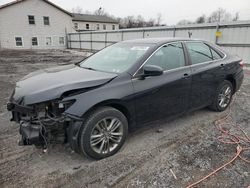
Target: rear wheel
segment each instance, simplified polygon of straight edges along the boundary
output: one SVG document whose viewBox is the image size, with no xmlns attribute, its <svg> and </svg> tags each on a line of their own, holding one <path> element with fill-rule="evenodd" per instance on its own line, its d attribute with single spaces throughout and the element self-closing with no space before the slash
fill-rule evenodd
<svg viewBox="0 0 250 188">
<path fill-rule="evenodd" d="M 219 86 L 216 92 L 216 94 L 213 103 L 209 106 L 212 110 L 217 111 L 224 111 L 229 105 L 231 101 L 233 93 L 233 88 L 232 83 L 226 80 L 219 85 Z"/>
<path fill-rule="evenodd" d="M 125 141 L 127 135 L 128 129 L 128 123 L 126 117 L 118 110 L 114 108 L 108 107 L 103 107 L 96 110 L 89 115 L 84 124 L 80 132 L 79 143 L 81 151 L 88 156 L 95 159 L 100 159 L 111 156 L 117 152 L 121 148 Z"/>
</svg>

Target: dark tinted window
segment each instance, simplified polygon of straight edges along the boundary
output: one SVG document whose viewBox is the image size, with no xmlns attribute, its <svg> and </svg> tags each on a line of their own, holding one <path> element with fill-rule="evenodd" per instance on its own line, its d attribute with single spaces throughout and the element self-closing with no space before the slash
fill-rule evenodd
<svg viewBox="0 0 250 188">
<path fill-rule="evenodd" d="M 28 15 L 28 18 L 29 24 L 34 25 L 35 23 L 35 17 L 32 15 Z"/>
<path fill-rule="evenodd" d="M 202 42 L 187 42 L 186 44 L 192 63 L 192 64 L 196 64 L 210 61 L 214 60 L 221 59 L 221 56 L 214 50 L 209 46 L 206 44 Z"/>
<path fill-rule="evenodd" d="M 185 60 L 184 56 L 183 47 L 181 43 L 173 43 L 165 46 L 160 49 L 148 60 L 146 64 L 149 65 L 155 65 L 159 66 L 163 68 L 163 70 L 169 70 L 185 66 Z"/>
<path fill-rule="evenodd" d="M 38 46 L 38 41 L 37 37 L 32 37 L 32 46 Z"/>
<path fill-rule="evenodd" d="M 23 46 L 22 39 L 21 37 L 15 37 L 16 45 L 17 46 Z"/>
<path fill-rule="evenodd" d="M 49 17 L 44 16 L 43 19 L 44 17 L 44 25 L 50 25 Z"/>
</svg>

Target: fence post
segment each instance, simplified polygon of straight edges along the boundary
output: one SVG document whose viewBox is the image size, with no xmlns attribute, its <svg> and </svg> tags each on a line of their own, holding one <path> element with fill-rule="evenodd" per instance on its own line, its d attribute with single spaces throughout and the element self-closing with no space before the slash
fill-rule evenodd
<svg viewBox="0 0 250 188">
<path fill-rule="evenodd" d="M 71 48 L 71 34 L 68 34 L 68 44 L 70 50 Z"/>
<path fill-rule="evenodd" d="M 82 49 L 81 44 L 81 33 L 79 33 L 79 43 L 80 49 Z"/>
<path fill-rule="evenodd" d="M 92 32 L 90 33 L 90 37 L 91 41 L 90 39 L 91 47 L 91 52 L 93 50 L 92 41 Z"/>
<path fill-rule="evenodd" d="M 105 32 L 105 48 L 107 45 L 107 32 Z"/>
<path fill-rule="evenodd" d="M 143 28 L 143 38 L 145 38 L 145 30 Z"/>
<path fill-rule="evenodd" d="M 123 41 L 123 36 L 124 38 L 123 34 L 123 31 L 121 31 L 121 41 Z"/>
<path fill-rule="evenodd" d="M 218 37 L 215 33 L 215 44 L 218 44 Z M 219 30 L 219 23 L 217 21 L 216 32 L 220 31 Z"/>
<path fill-rule="evenodd" d="M 176 27 L 174 27 L 173 30 L 173 36 L 175 39 L 176 31 Z"/>
<path fill-rule="evenodd" d="M 70 35 L 66 33 L 65 41 L 66 43 L 66 48 L 68 49 L 69 48 L 69 44 L 68 35 Z"/>
<path fill-rule="evenodd" d="M 69 34 L 67 32 L 67 28 L 65 28 L 65 40 L 66 48 L 68 49 L 69 48 L 68 37 Z M 0 42 L 0 50 L 1 48 L 1 40 Z"/>
</svg>

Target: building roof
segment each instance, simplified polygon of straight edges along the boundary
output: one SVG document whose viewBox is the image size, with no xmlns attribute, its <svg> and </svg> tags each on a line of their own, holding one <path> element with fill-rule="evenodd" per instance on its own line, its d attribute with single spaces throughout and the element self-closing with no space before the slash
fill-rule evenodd
<svg viewBox="0 0 250 188">
<path fill-rule="evenodd" d="M 71 16 L 73 15 L 69 12 L 58 6 L 51 2 L 47 0 L 41 0 L 44 1 L 46 3 L 47 3 L 61 11 Z M 2 9 L 13 5 L 21 3 L 27 0 L 17 0 L 3 5 L 0 5 L 0 9 Z"/>
<path fill-rule="evenodd" d="M 100 15 L 96 15 L 82 14 L 78 14 L 72 13 L 73 19 L 73 21 L 79 21 L 94 22 L 109 23 L 114 23 L 118 24 L 118 21 L 114 19 L 107 16 Z"/>
<path fill-rule="evenodd" d="M 47 0 L 41 0 L 43 1 L 63 12 L 67 14 L 72 17 L 73 17 L 73 21 L 82 21 L 93 22 L 110 23 L 114 23 L 118 24 L 119 22 L 116 20 L 107 16 L 96 15 L 84 14 L 79 14 L 71 13 L 62 8 L 51 2 Z M 10 6 L 21 3 L 28 0 L 16 0 L 9 3 L 2 5 L 0 5 L 0 10 L 4 8 L 10 7 Z"/>
</svg>

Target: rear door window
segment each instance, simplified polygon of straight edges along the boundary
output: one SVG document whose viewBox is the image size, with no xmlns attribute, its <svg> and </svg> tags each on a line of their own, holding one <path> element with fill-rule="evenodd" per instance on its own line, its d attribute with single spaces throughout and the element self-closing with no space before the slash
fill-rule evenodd
<svg viewBox="0 0 250 188">
<path fill-rule="evenodd" d="M 220 59 L 222 58 L 220 54 L 216 52 L 213 48 L 206 44 L 202 42 L 186 42 L 186 46 L 188 50 L 191 60 L 192 64 L 197 64 L 211 61 Z"/>
</svg>

